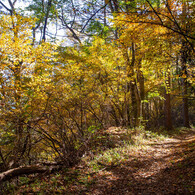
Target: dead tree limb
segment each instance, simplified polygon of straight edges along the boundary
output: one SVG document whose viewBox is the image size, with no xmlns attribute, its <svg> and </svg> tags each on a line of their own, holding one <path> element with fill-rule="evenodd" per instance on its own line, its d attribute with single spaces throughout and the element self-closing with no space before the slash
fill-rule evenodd
<svg viewBox="0 0 195 195">
<path fill-rule="evenodd" d="M 6 171 L 2 173 L 0 173 L 0 184 L 5 181 L 7 181 L 15 177 L 20 176 L 25 174 L 26 175 L 32 174 L 39 173 L 49 172 L 50 173 L 61 169 L 63 167 L 59 165 L 52 166 L 54 165 L 50 166 L 43 166 L 37 165 L 33 165 L 31 166 L 23 166 L 11 169 Z"/>
</svg>

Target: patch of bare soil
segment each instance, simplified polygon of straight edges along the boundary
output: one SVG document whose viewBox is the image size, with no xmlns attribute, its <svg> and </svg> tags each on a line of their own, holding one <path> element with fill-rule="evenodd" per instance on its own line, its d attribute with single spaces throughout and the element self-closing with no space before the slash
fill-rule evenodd
<svg viewBox="0 0 195 195">
<path fill-rule="evenodd" d="M 81 194 L 85 194 L 102 195 L 106 194 L 111 195 L 123 195 L 139 194 L 143 195 L 150 194 L 195 194 L 195 137 L 194 133 L 188 133 L 171 139 L 167 139 L 159 143 L 150 143 L 146 150 L 139 149 L 136 155 L 129 154 L 129 160 L 121 165 L 117 166 L 109 166 L 105 167 L 104 171 L 100 172 L 95 176 L 93 184 L 86 189 L 76 193 Z"/>
</svg>

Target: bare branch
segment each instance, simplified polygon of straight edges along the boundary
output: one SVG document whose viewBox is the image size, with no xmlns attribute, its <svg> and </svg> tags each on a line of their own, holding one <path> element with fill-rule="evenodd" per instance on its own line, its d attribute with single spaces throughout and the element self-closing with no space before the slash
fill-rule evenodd
<svg viewBox="0 0 195 195">
<path fill-rule="evenodd" d="M 62 16 L 60 17 L 59 15 L 59 19 L 62 21 L 62 25 L 66 27 L 67 29 L 68 27 L 68 29 L 72 34 L 74 39 L 75 38 L 80 44 L 81 42 L 81 41 L 75 32 L 71 27 L 69 27 L 64 18 L 63 9 L 62 11 Z"/>
<path fill-rule="evenodd" d="M 184 33 L 185 32 L 181 32 L 165 24 L 157 23 L 159 22 L 147 21 L 133 21 L 121 20 L 119 21 L 124 21 L 130 23 L 141 23 L 145 24 L 143 23 L 149 24 L 158 25 L 166 28 L 171 30 L 176 33 L 186 37 L 190 39 L 195 40 L 195 37 L 193 37 Z"/>
<path fill-rule="evenodd" d="M 111 0 L 108 2 L 94 13 L 87 21 L 83 27 L 80 32 L 83 32 L 86 27 L 91 19 L 101 10 L 105 8 L 111 1 Z"/>
<path fill-rule="evenodd" d="M 12 0 L 8 0 L 9 4 L 13 13 L 14 10 L 14 4 L 10 1 Z"/>
<path fill-rule="evenodd" d="M 12 10 L 7 7 L 4 3 L 0 1 L 0 3 L 5 9 L 11 13 L 12 13 Z"/>
<path fill-rule="evenodd" d="M 182 33 L 183 31 L 179 25 L 172 12 L 168 3 L 168 1 L 166 1 L 166 6 L 168 10 L 171 15 L 171 16 L 173 19 L 175 24 L 180 32 Z M 186 36 L 186 35 L 183 34 L 183 36 L 187 42 L 192 48 L 193 52 L 194 51 L 194 47 L 193 46 L 189 41 Z"/>
<path fill-rule="evenodd" d="M 157 12 L 152 5 L 148 0 L 146 0 L 154 12 L 155 14 L 159 19 L 161 23 L 162 26 L 163 24 L 163 22 L 161 18 Z"/>
</svg>

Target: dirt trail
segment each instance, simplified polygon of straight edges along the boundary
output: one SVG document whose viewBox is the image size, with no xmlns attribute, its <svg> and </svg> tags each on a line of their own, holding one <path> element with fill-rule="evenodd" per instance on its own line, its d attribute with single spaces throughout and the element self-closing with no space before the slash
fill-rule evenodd
<svg viewBox="0 0 195 195">
<path fill-rule="evenodd" d="M 33 185 L 22 185 L 15 190 L 15 192 L 9 194 L 48 194 L 87 195 L 152 195 L 150 194 L 165 195 L 169 194 L 172 195 L 177 194 L 186 195 L 195 194 L 195 130 L 191 130 L 173 138 L 167 138 L 162 141 L 158 139 L 149 142 L 150 139 L 145 139 L 147 142 L 142 145 L 145 147 L 139 147 L 133 146 L 129 150 L 125 150 L 126 160 L 115 165 L 105 164 L 101 165 L 97 172 L 89 167 L 90 160 L 86 161 L 83 161 L 76 167 L 49 175 L 40 175 L 37 183 L 29 182 Z M 108 141 L 120 142 L 122 139 L 122 135 L 125 139 L 125 132 L 115 134 L 109 130 L 110 132 Z"/>
<path fill-rule="evenodd" d="M 170 139 L 166 139 L 165 141 L 156 143 L 150 143 L 146 150 L 139 150 L 137 154 L 131 155 L 128 161 L 121 166 L 113 167 L 106 167 L 107 172 L 107 176 L 100 173 L 94 185 L 92 185 L 88 191 L 82 192 L 79 194 L 92 194 L 96 195 L 105 194 L 122 195 L 139 194 L 143 195 L 148 194 L 195 194 L 195 149 L 195 137 L 194 133 L 189 134 L 189 133 Z"/>
</svg>

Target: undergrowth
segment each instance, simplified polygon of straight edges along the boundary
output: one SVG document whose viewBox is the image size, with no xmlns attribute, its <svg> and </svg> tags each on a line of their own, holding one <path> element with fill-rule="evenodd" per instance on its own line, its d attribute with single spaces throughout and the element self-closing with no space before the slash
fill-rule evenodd
<svg viewBox="0 0 195 195">
<path fill-rule="evenodd" d="M 3 194 L 30 194 L 28 193 L 37 194 L 60 194 L 66 193 L 71 194 L 71 191 L 77 190 L 78 186 L 80 191 L 88 189 L 91 185 L 95 184 L 96 180 L 96 175 L 102 171 L 106 174 L 111 174 L 106 170 L 109 168 L 125 165 L 131 155 L 134 159 L 136 161 L 139 156 L 136 156 L 140 150 L 146 152 L 151 143 L 158 143 L 172 136 L 164 131 L 160 133 L 157 131 L 146 131 L 142 127 L 134 129 L 130 129 L 119 127 L 112 127 L 100 133 L 98 131 L 94 131 L 94 136 L 92 137 L 89 150 L 83 156 L 79 165 L 72 168 L 65 168 L 55 174 L 45 175 L 44 174 L 19 177 L 15 179 L 10 182 L 6 182 L 4 185 L 7 189 Z M 181 129 L 171 135 L 179 134 L 185 131 L 185 129 Z"/>
</svg>

